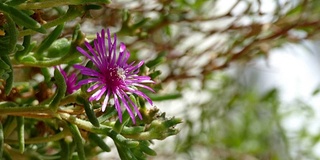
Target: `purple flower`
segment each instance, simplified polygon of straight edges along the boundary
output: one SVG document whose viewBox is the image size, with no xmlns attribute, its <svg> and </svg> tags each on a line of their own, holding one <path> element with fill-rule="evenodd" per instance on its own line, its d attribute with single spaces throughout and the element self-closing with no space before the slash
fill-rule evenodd
<svg viewBox="0 0 320 160">
<path fill-rule="evenodd" d="M 106 31 L 102 30 L 100 36 L 97 32 L 97 39 L 94 40 L 94 48 L 87 42 L 84 43 L 89 52 L 77 46 L 77 50 L 94 63 L 97 69 L 93 69 L 79 65 L 74 65 L 75 68 L 80 70 L 81 74 L 89 76 L 89 78 L 79 81 L 79 85 L 82 85 L 92 83 L 93 85 L 87 89 L 87 92 L 95 92 L 89 97 L 89 101 L 99 101 L 103 95 L 105 96 L 102 104 L 102 111 L 105 111 L 107 105 L 109 100 L 113 97 L 115 107 L 118 112 L 120 122 L 122 122 L 122 118 L 121 103 L 125 107 L 134 123 L 135 123 L 135 117 L 133 111 L 130 106 L 131 105 L 141 120 L 142 118 L 140 113 L 136 104 L 129 98 L 128 94 L 134 94 L 146 99 L 152 106 L 152 102 L 150 98 L 142 92 L 135 87 L 141 87 L 152 91 L 154 90 L 149 87 L 140 83 L 154 83 L 149 76 L 139 76 L 138 73 L 140 68 L 144 62 L 142 61 L 135 65 L 134 66 L 134 62 L 128 64 L 127 62 L 131 54 L 128 52 L 124 43 L 120 42 L 119 54 L 117 54 L 117 39 L 115 34 L 113 43 L 112 41 L 109 29 L 107 29 L 107 48 L 105 41 L 105 32 Z"/>
<path fill-rule="evenodd" d="M 77 78 L 75 73 L 72 73 L 68 76 L 65 71 L 60 67 L 62 66 L 57 66 L 58 70 L 60 71 L 64 78 L 67 86 L 67 89 L 66 90 L 68 94 L 72 94 L 72 93 L 80 88 L 80 85 L 76 84 Z"/>
</svg>

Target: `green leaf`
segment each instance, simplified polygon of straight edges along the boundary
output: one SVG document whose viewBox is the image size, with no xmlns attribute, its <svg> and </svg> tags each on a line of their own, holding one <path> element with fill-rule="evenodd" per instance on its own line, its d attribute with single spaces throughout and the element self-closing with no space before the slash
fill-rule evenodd
<svg viewBox="0 0 320 160">
<path fill-rule="evenodd" d="M 153 72 L 148 75 L 151 79 L 154 79 L 161 75 L 161 71 L 157 70 Z"/>
<path fill-rule="evenodd" d="M 48 68 L 41 68 L 42 75 L 44 76 L 44 80 L 45 82 L 49 82 L 51 79 L 51 75 Z"/>
<path fill-rule="evenodd" d="M 146 63 L 146 66 L 149 68 L 154 68 L 160 64 L 165 61 L 165 56 L 164 58 L 165 53 L 161 53 L 160 55 L 159 53 L 159 56 L 155 58 L 156 59 L 150 61 Z"/>
<path fill-rule="evenodd" d="M 180 93 L 173 93 L 171 94 L 159 95 L 153 94 L 147 95 L 154 101 L 159 101 L 170 100 L 177 99 L 182 97 L 182 94 Z"/>
<path fill-rule="evenodd" d="M 133 154 L 131 150 L 125 146 L 120 145 L 122 144 L 116 143 L 115 144 L 117 148 L 118 152 L 118 153 L 121 159 L 125 159 L 128 160 L 126 159 L 130 160 L 128 159 L 133 160 L 137 160 L 137 159 Z"/>
<path fill-rule="evenodd" d="M 38 56 L 42 54 L 45 50 L 49 48 L 52 44 L 60 35 L 64 27 L 64 23 L 59 25 L 42 41 L 38 48 L 35 52 Z"/>
<path fill-rule="evenodd" d="M 0 56 L 4 55 L 8 55 L 12 53 L 14 51 L 17 41 L 18 32 L 16 28 L 16 26 L 12 18 L 12 17 L 7 14 L 5 14 L 5 15 L 7 22 L 4 26 L 5 35 L 4 36 L 0 36 L 0 49 L 1 51 Z"/>
<path fill-rule="evenodd" d="M 23 56 L 20 61 L 23 63 L 29 64 L 33 64 L 37 63 L 37 59 L 35 57 L 30 55 L 25 55 L 27 56 Z"/>
<path fill-rule="evenodd" d="M 25 149 L 25 144 L 24 129 L 24 117 L 17 117 L 17 121 L 18 127 L 17 125 L 18 133 L 19 149 L 20 153 L 23 153 Z"/>
<path fill-rule="evenodd" d="M 293 8 L 287 12 L 288 17 L 289 16 L 291 16 L 295 15 L 300 14 L 303 9 L 303 5 L 298 5 L 294 8 Z"/>
<path fill-rule="evenodd" d="M 134 126 L 132 127 L 124 127 L 124 128 L 121 133 L 121 134 L 126 135 L 133 134 L 137 134 L 142 132 L 146 129 L 142 126 Z"/>
<path fill-rule="evenodd" d="M 76 98 L 77 102 L 78 102 L 82 104 L 83 104 L 85 111 L 89 121 L 91 122 L 91 124 L 97 127 L 101 126 L 100 125 L 100 124 L 97 118 L 96 117 L 95 113 L 92 108 L 89 102 L 83 98 L 79 96 Z"/>
<path fill-rule="evenodd" d="M 1 59 L 0 60 L 0 69 L 9 70 L 10 70 L 10 66 Z"/>
<path fill-rule="evenodd" d="M 139 146 L 141 150 L 142 151 L 147 154 L 152 156 L 156 156 L 157 154 L 155 151 L 148 147 L 149 145 L 147 141 L 141 141 Z"/>
<path fill-rule="evenodd" d="M 123 113 L 122 118 L 122 122 L 121 122 L 119 117 L 115 124 L 113 128 L 116 132 L 121 133 L 122 130 L 125 125 L 128 124 L 129 120 L 130 120 L 130 116 L 127 110 L 126 109 Z"/>
<path fill-rule="evenodd" d="M 116 111 L 115 107 L 109 107 L 107 106 L 104 114 L 98 117 L 99 122 L 102 123 L 106 121 L 112 117 L 116 115 L 117 115 L 117 109 Z M 100 108 L 100 105 L 99 106 Z"/>
<path fill-rule="evenodd" d="M 143 18 L 143 19 L 133 25 L 131 28 L 134 30 L 139 28 L 146 24 L 150 19 L 151 18 Z"/>
<path fill-rule="evenodd" d="M 15 129 L 17 125 L 17 122 L 14 116 L 8 116 L 5 121 L 3 125 L 3 131 L 4 137 L 6 137 L 10 136 L 10 135 Z"/>
<path fill-rule="evenodd" d="M 179 133 L 179 130 L 174 127 L 175 126 L 183 121 L 181 119 L 173 118 L 168 119 L 166 118 L 164 117 L 165 115 L 164 114 L 159 117 L 163 116 L 161 119 L 153 120 L 146 130 L 147 133 L 148 131 L 148 136 L 144 137 L 140 137 L 144 140 L 148 140 L 155 139 L 162 140 L 172 135 L 175 135 Z M 141 135 L 143 135 L 142 132 Z"/>
<path fill-rule="evenodd" d="M 54 72 L 54 77 L 56 81 L 57 86 L 57 90 L 56 93 L 49 106 L 54 110 L 56 110 L 57 109 L 59 104 L 61 100 L 65 95 L 67 87 L 65 80 L 63 76 L 59 70 L 57 69 L 55 69 Z"/>
<path fill-rule="evenodd" d="M 126 147 L 131 148 L 135 148 L 139 146 L 139 142 L 138 141 L 130 140 L 126 140 L 125 143 L 126 141 L 125 145 L 126 143 Z"/>
<path fill-rule="evenodd" d="M 59 39 L 53 42 L 51 46 L 47 49 L 47 57 L 52 58 L 61 57 L 65 55 L 69 52 L 71 46 L 71 42 L 69 40 L 65 38 L 60 38 L 62 39 Z"/>
<path fill-rule="evenodd" d="M 24 35 L 23 42 L 22 46 L 24 47 L 23 50 L 17 51 L 15 54 L 15 59 L 18 61 L 20 61 L 23 56 L 27 54 L 30 50 L 31 46 L 30 48 L 31 44 L 30 46 L 31 40 L 31 36 L 29 35 L 25 36 Z"/>
<path fill-rule="evenodd" d="M 60 153 L 60 159 L 62 159 L 69 160 L 70 158 L 69 159 L 70 155 L 70 147 L 68 143 L 63 139 L 59 141 L 60 143 L 61 150 Z"/>
<path fill-rule="evenodd" d="M 7 55 L 8 56 L 4 56 L 0 57 L 0 59 L 2 59 L 8 66 L 9 64 L 10 69 L 8 70 L 6 70 L 6 74 L 7 72 L 8 76 L 6 79 L 5 93 L 8 95 L 11 91 L 13 84 L 13 70 L 9 56 Z"/>
<path fill-rule="evenodd" d="M 3 3 L 0 3 L 0 10 L 10 15 L 16 24 L 26 27 L 41 33 L 46 33 L 46 30 L 36 21 L 30 17 L 30 16 L 23 12 L 15 8 Z"/>
<path fill-rule="evenodd" d="M 94 133 L 89 133 L 88 136 L 89 140 L 90 140 L 98 145 L 103 151 L 110 152 L 111 150 L 110 148 L 104 141 L 101 137 Z"/>
<path fill-rule="evenodd" d="M 68 126 L 73 136 L 73 140 L 75 141 L 77 147 L 77 151 L 79 159 L 80 160 L 86 160 L 86 158 L 84 148 L 82 137 L 79 130 L 77 126 L 68 122 Z"/>
</svg>

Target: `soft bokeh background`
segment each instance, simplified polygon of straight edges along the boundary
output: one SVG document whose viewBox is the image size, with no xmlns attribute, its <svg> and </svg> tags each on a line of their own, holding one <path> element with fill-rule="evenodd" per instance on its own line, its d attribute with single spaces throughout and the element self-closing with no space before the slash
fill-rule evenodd
<svg viewBox="0 0 320 160">
<path fill-rule="evenodd" d="M 159 154 L 151 159 L 241 159 L 245 160 L 258 159 L 268 160 L 303 159 L 320 159 L 319 133 L 320 127 L 318 123 L 320 114 L 319 106 L 320 100 L 318 95 L 320 82 L 319 71 L 319 31 L 320 23 L 319 19 L 320 3 L 315 0 L 236 0 L 228 1 L 218 0 L 208 1 L 178 0 L 174 1 L 168 0 L 140 1 L 131 2 L 118 0 L 107 6 L 104 13 L 114 15 L 103 19 L 98 17 L 95 23 L 104 26 L 113 26 L 115 31 L 119 32 L 123 41 L 129 44 L 131 52 L 145 59 L 162 61 L 157 68 L 163 73 L 158 81 L 162 83 L 162 89 L 159 93 L 167 96 L 162 97 L 165 101 L 156 102 L 157 107 L 171 115 L 183 118 L 184 122 L 180 127 L 181 131 L 179 135 L 171 137 L 163 141 L 155 141 L 155 149 Z M 118 21 L 124 11 L 129 14 L 122 21 Z M 102 15 L 102 11 L 94 14 Z M 94 23 L 85 23 L 89 26 Z"/>
</svg>

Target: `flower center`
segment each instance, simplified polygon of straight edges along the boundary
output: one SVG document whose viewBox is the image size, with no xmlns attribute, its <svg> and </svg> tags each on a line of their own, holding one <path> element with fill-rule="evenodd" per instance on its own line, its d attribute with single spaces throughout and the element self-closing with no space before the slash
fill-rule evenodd
<svg viewBox="0 0 320 160">
<path fill-rule="evenodd" d="M 123 83 L 124 83 L 125 77 L 126 79 L 125 70 L 122 68 L 118 67 L 116 68 L 110 68 L 109 70 L 109 74 L 106 74 L 106 80 L 109 85 L 113 86 L 117 86 Z"/>
<path fill-rule="evenodd" d="M 125 72 L 123 68 L 119 68 L 118 66 L 117 70 L 117 74 L 119 78 L 120 77 L 122 80 L 125 80 L 126 76 L 125 77 Z"/>
</svg>

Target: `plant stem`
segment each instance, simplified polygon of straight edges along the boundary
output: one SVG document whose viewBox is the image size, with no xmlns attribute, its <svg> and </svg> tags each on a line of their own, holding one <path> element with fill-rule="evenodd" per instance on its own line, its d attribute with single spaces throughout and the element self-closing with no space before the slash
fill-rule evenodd
<svg viewBox="0 0 320 160">
<path fill-rule="evenodd" d="M 157 137 L 152 135 L 150 132 L 142 132 L 138 134 L 133 134 L 123 135 L 124 137 L 136 140 L 148 140 L 157 139 Z"/>
<path fill-rule="evenodd" d="M 79 90 L 75 92 L 69 95 L 68 95 L 61 99 L 60 104 L 58 105 L 63 106 L 71 103 L 75 103 L 76 101 L 76 97 L 80 95 L 81 93 L 81 91 Z"/>
<path fill-rule="evenodd" d="M 27 139 L 25 140 L 25 144 L 29 144 L 44 143 L 55 141 L 65 138 L 68 135 L 70 135 L 69 131 L 65 129 L 64 130 L 54 135 L 46 137 L 39 137 Z M 5 139 L 5 143 L 10 144 L 17 144 L 18 142 L 17 140 Z"/>
<path fill-rule="evenodd" d="M 53 115 L 52 110 L 49 108 L 42 106 L 33 106 L 31 107 L 8 107 L 0 108 L 0 115 L 13 115 L 17 116 L 32 115 L 36 116 L 47 115 Z"/>
<path fill-rule="evenodd" d="M 96 127 L 92 125 L 89 121 L 84 121 L 86 120 L 79 119 L 69 114 L 65 113 L 61 113 L 59 114 L 61 118 L 71 123 L 76 125 L 80 128 L 93 133 L 102 134 L 107 135 L 113 139 L 123 143 L 126 141 L 126 138 L 129 138 L 137 140 L 150 140 L 157 137 L 152 136 L 150 132 L 143 132 L 138 134 L 130 135 L 131 134 L 126 135 L 122 135 L 118 133 L 111 128 L 114 126 L 108 126 L 100 124 L 100 127 Z M 125 130 L 129 129 L 130 131 L 130 128 L 126 128 L 126 127 L 122 129 L 125 132 L 130 132 Z"/>
<path fill-rule="evenodd" d="M 63 113 L 59 113 L 60 117 L 65 120 L 69 122 L 78 126 L 78 127 L 87 131 L 99 134 L 106 134 L 112 130 L 112 128 L 104 125 L 100 125 L 100 127 L 96 127 L 94 126 L 88 121 L 83 120 L 70 115 L 71 114 Z"/>
</svg>

